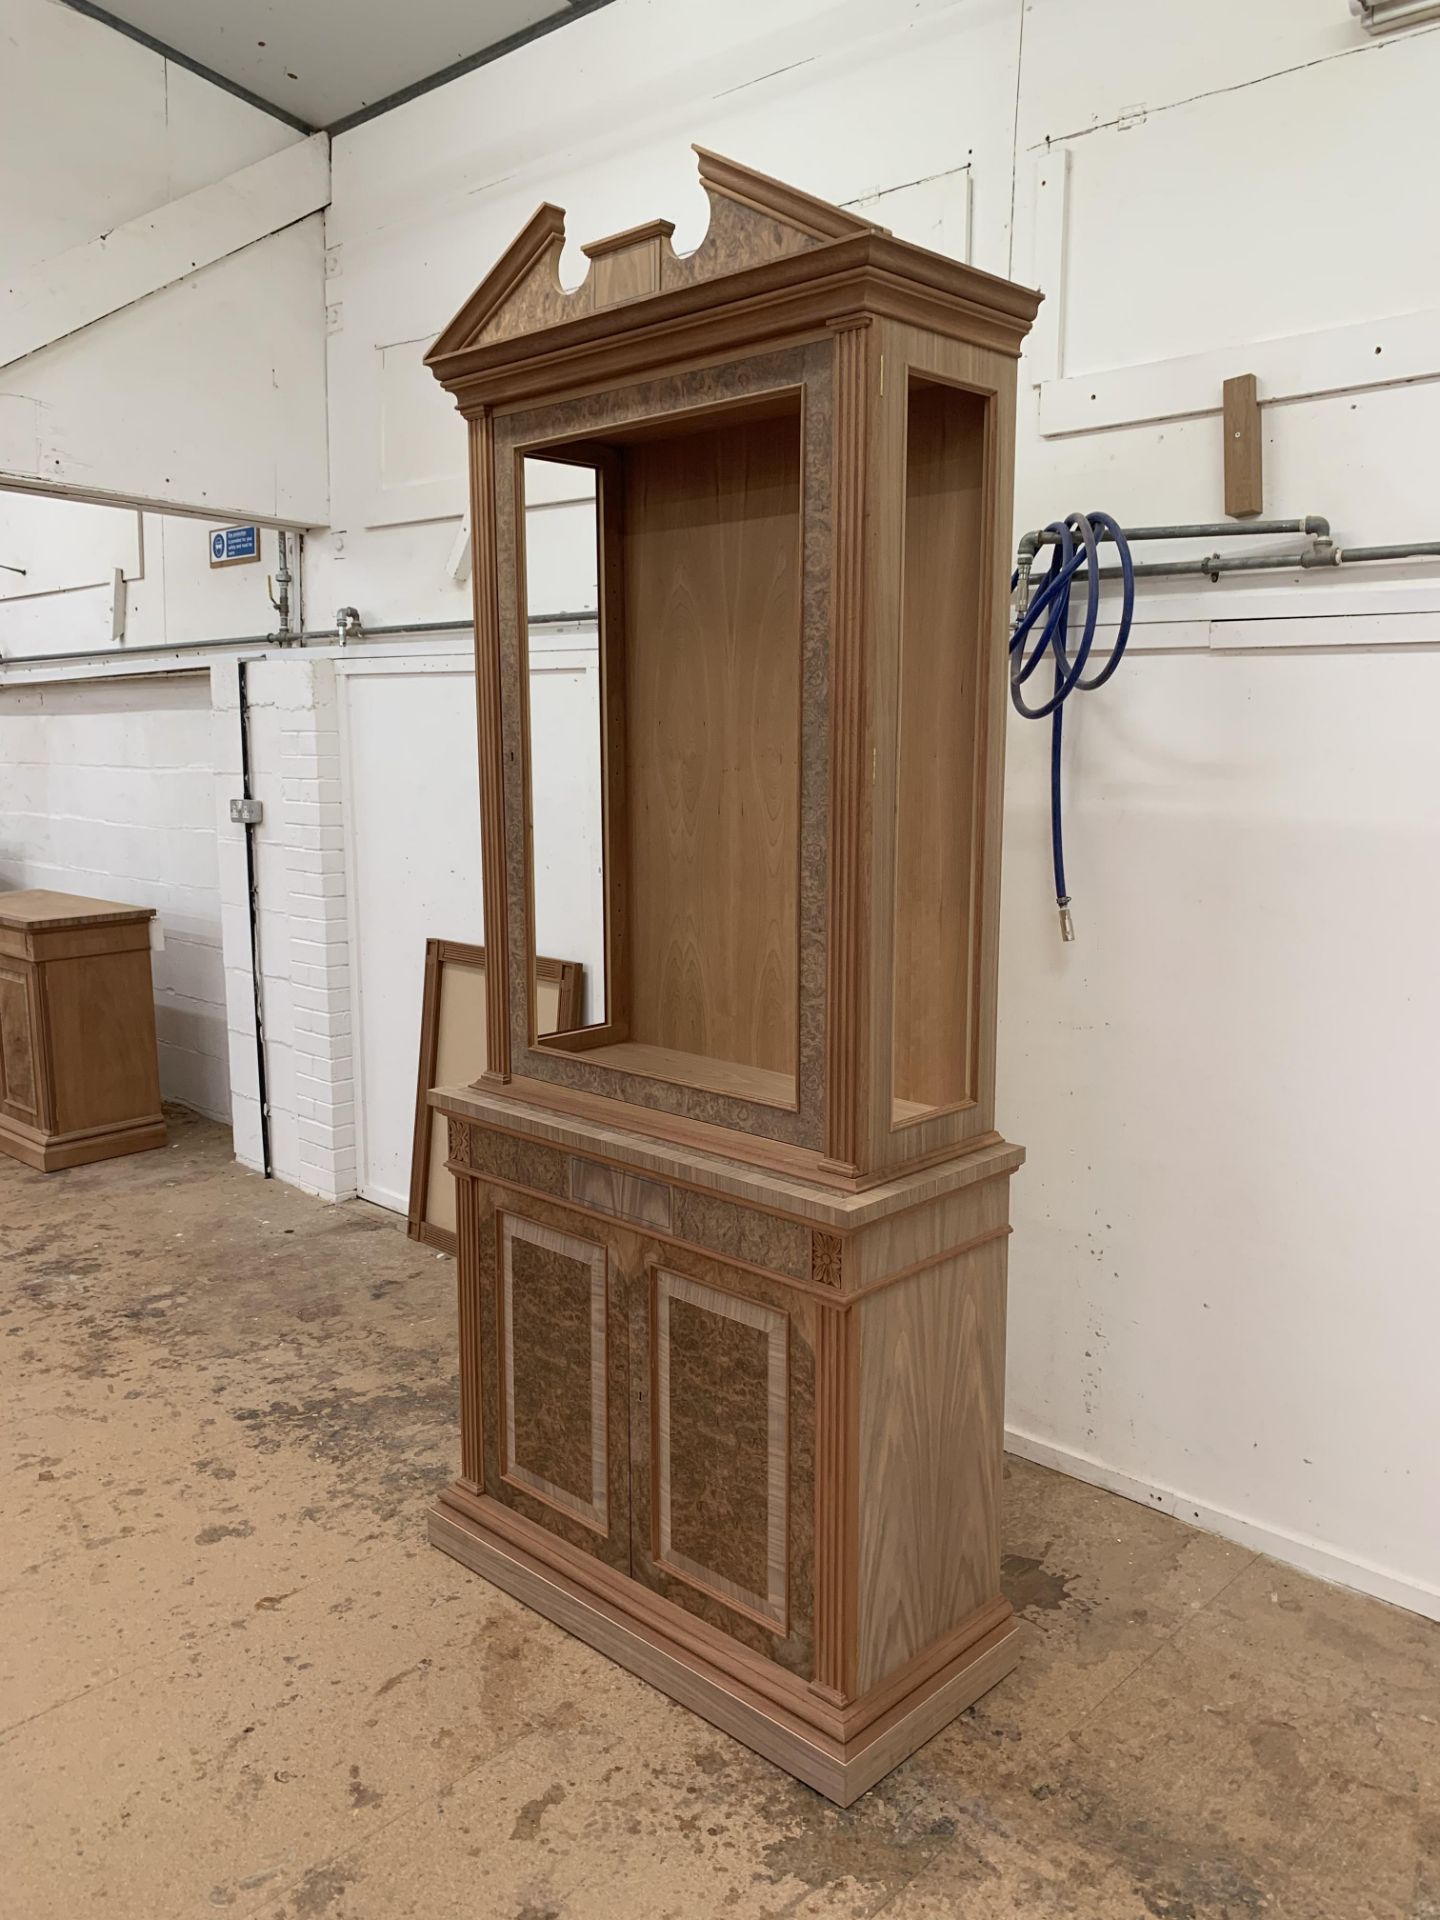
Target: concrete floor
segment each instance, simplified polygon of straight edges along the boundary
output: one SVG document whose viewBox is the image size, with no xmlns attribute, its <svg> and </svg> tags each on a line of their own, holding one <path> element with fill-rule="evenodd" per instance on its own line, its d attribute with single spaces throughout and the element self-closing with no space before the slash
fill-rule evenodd
<svg viewBox="0 0 1440 1920">
<path fill-rule="evenodd" d="M 102 1915 L 151 1920 L 221 1911 L 268 1920 L 599 1920 L 761 1915 L 1202 1920 L 1261 1915 L 1317 1920 L 1440 1917 L 1440 1632 L 1415 1617 L 1313 1581 L 1145 1509 L 1020 1462 L 1009 1463 L 1006 1579 L 1031 1628 L 1021 1670 L 845 1814 L 426 1547 L 424 1509 L 456 1453 L 451 1263 L 410 1244 L 393 1218 L 360 1202 L 333 1209 L 237 1168 L 223 1130 L 177 1111 L 168 1150 L 45 1178 L 0 1159 L 0 1327 L 6 1339 L 0 1529 L 0 1911 L 16 1920 Z"/>
</svg>

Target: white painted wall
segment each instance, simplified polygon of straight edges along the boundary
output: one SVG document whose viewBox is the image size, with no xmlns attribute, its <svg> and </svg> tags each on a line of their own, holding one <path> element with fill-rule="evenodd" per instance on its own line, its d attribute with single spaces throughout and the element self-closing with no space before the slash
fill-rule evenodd
<svg viewBox="0 0 1440 1920">
<path fill-rule="evenodd" d="M 466 592 L 446 571 L 464 501 L 464 440 L 450 405 L 419 366 L 424 348 L 542 197 L 570 209 L 566 276 L 580 278 L 579 242 L 664 213 L 693 246 L 705 219 L 686 143 L 695 139 L 833 199 L 861 202 L 901 234 L 1041 283 L 1051 298 L 1022 373 L 1017 526 L 1097 503 L 1132 521 L 1219 517 L 1219 381 L 1255 361 L 1266 391 L 1295 395 L 1265 413 L 1268 501 L 1275 514 L 1328 513 L 1343 543 L 1439 535 L 1440 382 L 1375 387 L 1376 376 L 1440 373 L 1440 329 L 1403 316 L 1440 306 L 1440 266 L 1413 189 L 1440 164 L 1440 33 L 1370 43 L 1338 2 L 1225 0 L 1161 27 L 1152 0 L 1095 0 L 1080 35 L 1061 0 L 925 0 L 900 12 L 865 0 L 738 0 L 731 6 L 617 4 L 335 142 L 328 228 L 333 534 L 310 543 L 312 606 L 354 603 L 370 621 L 463 618 Z M 1413 566 L 1373 575 L 1147 591 L 1134 658 L 1070 728 L 1070 846 L 1079 942 L 1059 948 L 1046 866 L 1043 727 L 1011 726 L 1000 1123 L 1032 1153 L 1015 1193 L 1009 1416 L 1015 1445 L 1306 1564 L 1433 1611 L 1440 1607 L 1440 1557 L 1429 1477 L 1440 1434 L 1425 1358 L 1440 1339 L 1433 1210 L 1435 1014 L 1426 985 L 1440 914 L 1429 883 L 1440 840 L 1424 715 L 1440 686 L 1440 569 Z M 385 1041 L 361 989 L 365 1100 L 409 1102 L 414 1019 L 394 1016 L 419 954 L 390 952 L 364 849 L 407 776 L 453 787 L 444 850 L 406 887 L 435 925 L 478 933 L 478 875 L 456 675 L 422 642 L 405 691 L 349 681 L 362 982 L 374 976 Z M 404 1188 L 390 1119 L 373 1121 L 376 1193 Z M 451 774 L 431 770 L 435 739 L 454 740 Z M 1122 424 L 1089 432 L 1087 408 Z"/>
<path fill-rule="evenodd" d="M 365 648 L 336 666 L 341 692 L 360 1115 L 357 1186 L 365 1197 L 403 1212 L 408 1204 L 425 945 L 428 936 L 481 943 L 483 920 L 477 877 L 479 828 L 473 660 L 469 637 L 417 648 Z"/>
<path fill-rule="evenodd" d="M 322 219 L 313 190 L 292 203 L 308 216 L 288 223 L 284 194 L 275 202 L 277 231 L 87 326 L 105 260 L 77 280 L 73 250 L 107 239 L 117 279 L 126 279 L 155 236 L 126 227 L 151 215 L 169 234 L 167 276 L 183 258 L 187 237 L 202 260 L 227 212 L 214 195 L 173 216 L 161 210 L 304 142 L 292 129 L 90 19 L 48 0 L 7 0 L 0 77 L 0 174 L 7 214 L 0 232 L 0 319 L 17 303 L 51 314 L 53 343 L 0 367 L 0 480 L 311 525 L 327 520 Z"/>
<path fill-rule="evenodd" d="M 43 887 L 156 908 L 163 945 L 152 957 L 162 1095 L 217 1118 L 229 1120 L 225 993 L 212 788 L 211 716 L 208 675 L 202 673 L 0 688 L 0 889 Z"/>
</svg>

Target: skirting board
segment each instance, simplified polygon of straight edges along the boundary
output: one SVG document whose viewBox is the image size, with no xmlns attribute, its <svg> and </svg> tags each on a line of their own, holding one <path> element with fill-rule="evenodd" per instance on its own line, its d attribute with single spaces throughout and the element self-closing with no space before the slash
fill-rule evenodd
<svg viewBox="0 0 1440 1920">
<path fill-rule="evenodd" d="M 163 1147 L 167 1144 L 166 1122 L 160 1115 L 128 1125 L 100 1129 L 41 1142 L 0 1122 L 0 1153 L 15 1159 L 35 1171 L 51 1172 Z"/>
<path fill-rule="evenodd" d="M 1243 1517 L 1173 1489 L 1136 1478 L 1078 1451 L 1059 1447 L 1012 1428 L 1006 1428 L 1005 1445 L 1007 1452 L 1112 1492 L 1283 1563 L 1309 1575 L 1375 1597 L 1427 1618 L 1440 1620 L 1440 1591 L 1392 1572 L 1344 1556 L 1316 1542 Z"/>
<path fill-rule="evenodd" d="M 1022 1629 L 1013 1618 L 979 1641 L 932 1682 L 872 1723 L 844 1754 L 791 1714 L 716 1670 L 693 1652 L 672 1648 L 658 1631 L 631 1621 L 618 1609 L 508 1541 L 502 1541 L 470 1518 L 440 1504 L 430 1510 L 429 1537 L 433 1545 L 841 1806 L 848 1806 L 1015 1668 Z"/>
</svg>

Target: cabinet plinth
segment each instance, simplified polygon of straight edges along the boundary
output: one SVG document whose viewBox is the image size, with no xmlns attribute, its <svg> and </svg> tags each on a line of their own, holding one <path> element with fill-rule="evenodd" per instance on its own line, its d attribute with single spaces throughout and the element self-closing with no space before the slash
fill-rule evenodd
<svg viewBox="0 0 1440 1920">
<path fill-rule="evenodd" d="M 43 890 L 0 893 L 0 1150 L 34 1169 L 46 1172 L 161 1146 L 167 1141 L 160 1097 L 148 929 L 154 910 Z"/>
<path fill-rule="evenodd" d="M 457 1188 L 463 1471 L 431 1518 L 434 1542 L 840 1802 L 847 1804 L 1013 1666 L 1017 1630 L 997 1584 L 1008 1181 L 1023 1156 L 994 1132 L 994 1047 L 1006 600 L 1016 360 L 1038 296 L 894 238 L 848 212 L 701 152 L 712 223 L 696 253 L 677 257 L 662 221 L 600 243 L 581 287 L 559 286 L 563 215 L 543 206 L 427 356 L 470 430 L 489 1066 L 478 1087 L 438 1090 Z M 566 775 L 599 845 L 599 916 L 582 1025 L 545 1033 L 536 1015 L 536 927 L 549 913 L 555 746 L 531 722 L 529 501 L 592 499 L 598 593 L 593 734 Z"/>
</svg>

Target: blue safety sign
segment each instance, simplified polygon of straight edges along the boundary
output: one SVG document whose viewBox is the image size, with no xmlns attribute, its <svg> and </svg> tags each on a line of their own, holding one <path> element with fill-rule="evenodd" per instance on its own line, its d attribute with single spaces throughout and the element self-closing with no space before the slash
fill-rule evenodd
<svg viewBox="0 0 1440 1920">
<path fill-rule="evenodd" d="M 249 524 L 213 530 L 208 538 L 211 567 L 259 560 L 259 530 L 257 525 Z"/>
</svg>

